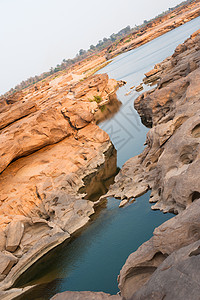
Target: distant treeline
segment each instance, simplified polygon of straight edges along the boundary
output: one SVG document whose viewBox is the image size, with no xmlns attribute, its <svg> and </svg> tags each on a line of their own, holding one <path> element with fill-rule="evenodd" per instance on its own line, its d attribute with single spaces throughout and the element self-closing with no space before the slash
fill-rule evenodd
<svg viewBox="0 0 200 300">
<path fill-rule="evenodd" d="M 57 64 L 55 68 L 51 67 L 51 69 L 47 72 L 42 73 L 41 75 L 37 75 L 33 77 L 31 77 L 12 88 L 7 92 L 3 96 L 8 96 L 29 86 L 36 83 L 41 80 L 43 80 L 47 77 L 53 74 L 66 69 L 70 67 L 76 63 L 92 55 L 97 53 L 113 44 L 114 42 L 119 41 L 126 36 L 133 32 L 140 29 L 156 19 L 165 15 L 183 5 L 188 4 L 193 2 L 197 2 L 194 0 L 187 0 L 182 2 L 174 7 L 170 8 L 168 8 L 168 10 L 163 12 L 154 18 L 150 20 L 144 20 L 143 24 L 139 25 L 134 25 L 136 26 L 132 29 L 129 25 L 118 32 L 111 35 L 108 38 L 104 37 L 101 41 L 100 39 L 96 45 L 90 45 L 89 49 L 88 50 L 80 49 L 76 56 L 72 59 L 65 59 L 60 63 L 62 64 Z"/>
</svg>

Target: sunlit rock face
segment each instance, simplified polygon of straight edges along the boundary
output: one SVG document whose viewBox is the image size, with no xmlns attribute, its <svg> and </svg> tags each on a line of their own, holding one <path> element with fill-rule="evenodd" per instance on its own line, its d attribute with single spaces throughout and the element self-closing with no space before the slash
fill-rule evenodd
<svg viewBox="0 0 200 300">
<path fill-rule="evenodd" d="M 117 170 L 116 161 L 116 152 L 107 134 L 96 125 L 95 116 L 100 109 L 101 105 L 109 105 L 110 101 L 118 103 L 115 92 L 118 86 L 117 81 L 109 79 L 106 74 L 92 76 L 84 80 L 73 81 L 69 76 L 65 75 L 39 83 L 34 87 L 28 88 L 7 98 L 1 99 L 0 144 L 0 183 L 1 187 L 0 204 L 0 249 L 1 259 L 0 279 L 4 281 L 0 282 L 0 289 L 3 290 L 10 287 L 20 275 L 38 259 L 54 247 L 70 237 L 75 232 L 86 224 L 89 220 L 91 215 L 95 212 L 94 208 L 93 195 L 105 193 Z M 102 178 L 102 186 L 95 185 Z M 100 117 L 104 118 L 102 110 Z"/>
</svg>

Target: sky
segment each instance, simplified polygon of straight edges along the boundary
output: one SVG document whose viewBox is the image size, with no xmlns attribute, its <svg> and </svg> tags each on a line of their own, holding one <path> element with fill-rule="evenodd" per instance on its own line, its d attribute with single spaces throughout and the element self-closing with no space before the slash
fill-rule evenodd
<svg viewBox="0 0 200 300">
<path fill-rule="evenodd" d="M 63 59 L 72 58 L 76 55 L 81 48 L 88 49 L 91 44 L 96 45 L 98 41 L 115 33 L 128 25 L 132 27 L 140 24 L 144 21 L 152 18 L 171 7 L 176 5 L 182 1 L 178 0 L 120 0 L 17 0 L 0 0 L 0 95 L 4 93 L 17 84 L 31 76 L 38 75 L 61 63 Z"/>
</svg>

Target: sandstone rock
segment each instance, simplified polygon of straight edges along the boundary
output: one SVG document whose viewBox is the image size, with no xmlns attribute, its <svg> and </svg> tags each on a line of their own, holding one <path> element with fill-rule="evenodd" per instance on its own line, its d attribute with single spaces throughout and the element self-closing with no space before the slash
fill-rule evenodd
<svg viewBox="0 0 200 300">
<path fill-rule="evenodd" d="M 83 198 L 91 193 L 86 187 L 89 183 L 93 186 L 100 173 L 104 179 L 110 178 L 116 174 L 116 153 L 108 135 L 95 124 L 94 111 L 99 110 L 98 102 L 88 100 L 89 98 L 99 95 L 109 104 L 111 98 L 117 101 L 115 93 L 118 86 L 117 81 L 108 79 L 108 75 L 95 75 L 90 77 L 85 81 L 75 82 L 63 75 L 52 80 L 39 83 L 36 88 L 30 87 L 18 95 L 12 95 L 2 106 L 1 113 L 3 117 L 0 134 L 1 143 L 0 148 L 1 159 L 0 170 L 0 183 L 1 187 L 0 204 L 0 244 L 1 250 L 5 250 L 5 238 L 2 231 L 6 231 L 6 250 L 11 251 L 20 260 L 12 269 L 12 264 L 7 275 L 0 285 L 1 290 L 10 288 L 19 276 L 37 260 L 54 247 L 70 237 L 76 231 L 87 223 L 94 212 L 95 203 Z M 68 79 L 70 83 L 65 84 Z"/>
<path fill-rule="evenodd" d="M 58 294 L 51 298 L 51 300 L 68 300 L 66 299 L 73 300 L 110 300 L 119 300 L 123 298 L 119 297 L 121 296 L 115 295 L 106 294 L 102 292 L 72 292 L 68 291 L 70 292 L 65 292 Z"/>
<path fill-rule="evenodd" d="M 54 144 L 66 137 L 70 135 L 72 131 L 70 126 L 63 116 L 60 112 L 54 109 L 50 108 L 43 111 L 39 111 L 27 117 L 17 121 L 9 126 L 9 132 L 7 127 L 2 130 L 0 136 L 0 154 L 2 158 L 0 165 L 0 173 L 9 165 L 11 161 L 22 156 L 24 156 L 34 152 L 39 149 L 51 144 Z M 15 143 L 13 143 L 13 138 L 15 139 Z"/>
<path fill-rule="evenodd" d="M 95 213 L 93 208 L 94 204 L 90 201 L 82 200 L 78 200 L 74 203 L 72 211 L 66 212 L 65 213 L 65 220 L 64 217 L 62 218 L 64 225 L 60 224 L 60 222 L 57 222 L 63 230 L 71 234 L 75 232 L 86 224 L 87 224 L 89 220 L 89 216 L 90 216 Z"/>
<path fill-rule="evenodd" d="M 148 281 L 150 277 L 156 269 L 162 262 L 167 257 L 158 251 L 157 253 L 153 246 L 153 241 L 151 240 L 142 245 L 138 250 L 130 255 L 122 269 L 118 278 L 119 286 L 121 293 L 122 297 L 128 299 L 140 288 Z"/>
<path fill-rule="evenodd" d="M 115 178 L 115 182 L 110 188 L 108 192 L 104 197 L 108 197 L 113 196 L 117 198 L 123 199 L 127 199 L 136 198 L 140 196 L 146 192 L 149 188 L 149 187 L 148 183 L 144 182 L 143 179 L 143 170 L 141 164 L 141 159 L 139 155 L 128 160 L 123 166 L 119 173 Z"/>
<path fill-rule="evenodd" d="M 29 267 L 33 265 L 37 260 L 43 256 L 49 251 L 70 237 L 69 233 L 64 232 L 62 233 L 58 233 L 52 236 L 43 237 L 25 254 L 22 257 L 18 262 L 12 269 L 7 276 L 0 284 L 0 291 L 6 290 L 7 289 L 11 287 L 22 273 L 26 271 Z"/>
<path fill-rule="evenodd" d="M 146 77 L 150 77 L 150 76 L 154 75 L 160 71 L 158 68 L 155 68 L 150 71 L 146 73 L 145 74 Z"/>
<path fill-rule="evenodd" d="M 8 111 L 5 112 L 1 114 L 0 126 L 0 130 L 1 129 L 7 126 L 17 120 L 27 116 L 31 114 L 37 110 L 35 103 L 27 102 L 21 102 L 23 103 L 18 103 Z"/>
<path fill-rule="evenodd" d="M 70 84 L 66 89 L 66 81 L 59 82 L 59 86 L 55 83 L 51 85 L 46 84 L 36 91 L 27 91 L 21 97 L 19 103 L 17 103 L 13 94 L 14 101 L 9 106 L 9 112 L 1 112 L 2 120 L 0 127 L 5 127 L 1 130 L 0 139 L 0 156 L 1 154 L 0 173 L 14 160 L 18 159 L 19 157 L 28 155 L 48 145 L 54 144 L 73 134 L 76 134 L 77 129 L 83 128 L 92 122 L 94 117 L 92 111 L 100 109 L 95 101 L 91 102 L 90 100 L 97 96 L 101 97 L 103 100 L 107 99 L 108 101 L 111 94 L 115 93 L 118 85 L 116 80 L 109 79 L 106 74 L 90 76 L 87 80 L 74 84 Z M 71 92 L 73 97 L 68 97 Z M 15 143 L 12 142 L 14 138 Z"/>
<path fill-rule="evenodd" d="M 1 228 L 0 230 L 0 251 L 3 251 L 5 249 L 6 243 L 6 236 L 3 230 Z"/>
<path fill-rule="evenodd" d="M 143 90 L 143 84 L 142 83 L 136 87 L 135 90 L 137 92 L 139 92 Z"/>
<path fill-rule="evenodd" d="M 128 299 L 148 281 L 162 262 L 165 261 L 166 257 L 183 247 L 191 244 L 199 240 L 200 236 L 199 232 L 200 224 L 200 198 L 182 212 L 175 217 L 167 221 L 154 230 L 153 237 L 148 241 L 138 248 L 138 250 L 130 255 L 127 260 L 120 273 L 119 279 L 119 286 L 122 296 Z"/>
<path fill-rule="evenodd" d="M 18 259 L 13 256 L 14 255 L 9 254 L 5 254 L 1 252 L 0 253 L 0 276 L 2 276 L 1 280 L 2 278 L 3 280 L 3 276 L 6 276 L 9 272 L 13 266 L 14 265 L 16 264 L 17 260 Z"/>
<path fill-rule="evenodd" d="M 26 286 L 28 287 L 20 288 L 13 288 L 9 290 L 5 291 L 0 291 L 0 299 L 2 300 L 6 300 L 15 299 L 16 297 L 20 297 L 20 295 L 24 295 L 26 298 L 26 293 L 35 287 L 36 286 Z"/>
<path fill-rule="evenodd" d="M 175 252 L 168 257 L 164 261 L 153 274 L 148 282 L 128 299 L 133 300 L 144 300 L 151 299 L 162 300 L 163 298 L 167 300 L 175 299 L 179 300 L 185 299 L 192 300 L 199 299 L 200 289 L 198 281 L 200 274 L 199 272 L 200 268 L 200 240 L 194 243 Z"/>
<path fill-rule="evenodd" d="M 136 99 L 135 104 L 144 124 L 151 128 L 147 135 L 146 148 L 143 153 L 125 163 L 115 180 L 115 183 L 106 194 L 115 195 L 122 199 L 128 195 L 127 199 L 134 195 L 138 189 L 150 188 L 152 192 L 150 202 L 156 203 L 152 208 L 161 210 L 165 212 L 173 212 L 179 215 L 156 228 L 152 238 L 141 246 L 138 250 L 130 255 L 120 273 L 119 280 L 119 286 L 122 296 L 126 299 L 182 299 L 187 295 L 186 299 L 198 299 L 199 288 L 194 275 L 199 262 L 198 250 L 194 250 L 196 258 L 190 258 L 181 254 L 181 261 L 175 251 L 184 253 L 183 247 L 191 245 L 200 239 L 199 231 L 200 195 L 199 175 L 200 151 L 199 137 L 200 97 L 200 31 L 193 35 L 181 46 L 176 49 L 175 54 L 158 65 L 160 80 L 156 89 L 144 93 Z"/>
<path fill-rule="evenodd" d="M 6 242 L 6 250 L 12 252 L 14 252 L 17 248 L 19 245 L 23 235 L 24 231 L 24 225 L 22 222 L 18 222 L 12 221 L 8 226 L 6 229 L 6 237 L 7 235 Z"/>
<path fill-rule="evenodd" d="M 130 201 L 126 199 L 127 200 L 122 200 L 119 205 L 119 208 L 123 207 Z"/>
<path fill-rule="evenodd" d="M 52 234 L 52 229 L 49 224 L 46 220 L 41 219 L 39 220 L 33 221 L 28 224 L 25 225 L 24 235 L 23 236 L 20 243 L 20 251 L 13 253 L 17 256 L 22 256 L 22 254 L 26 253 L 30 249 L 40 240 L 44 237 L 51 236 Z M 53 228 L 55 225 L 53 222 L 52 224 Z M 60 229 L 62 228 L 58 228 L 61 230 L 59 232 L 64 232 Z M 53 232 L 56 234 L 58 232 Z"/>
<path fill-rule="evenodd" d="M 200 87 L 200 48 L 196 48 L 200 41 L 200 34 L 199 31 L 184 43 L 185 47 L 179 47 L 183 50 L 174 57 L 169 57 L 157 66 L 161 73 L 160 82 L 157 88 L 152 91 L 144 93 L 137 98 L 134 104 L 139 113 L 144 124 L 149 127 L 152 127 L 147 134 L 146 147 L 142 154 L 126 162 L 116 178 L 115 183 L 110 189 L 107 195 L 112 195 L 122 199 L 126 198 L 137 197 L 148 189 L 152 189 L 151 202 L 157 202 L 152 208 L 176 213 L 181 212 L 196 199 L 200 196 L 200 185 L 197 179 L 199 172 L 199 141 L 198 137 L 199 133 L 199 121 L 200 107 L 199 103 Z M 188 62 L 188 58 L 190 62 L 194 61 L 199 66 L 194 70 L 187 68 Z M 170 80 L 164 81 L 165 76 L 170 76 Z M 170 64 L 176 59 L 176 64 Z"/>
</svg>

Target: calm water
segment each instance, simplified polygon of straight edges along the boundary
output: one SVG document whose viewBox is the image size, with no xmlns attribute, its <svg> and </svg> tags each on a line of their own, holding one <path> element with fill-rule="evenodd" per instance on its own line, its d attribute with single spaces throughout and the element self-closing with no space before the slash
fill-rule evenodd
<svg viewBox="0 0 200 300">
<path fill-rule="evenodd" d="M 40 283 L 40 286 L 33 292 L 20 299 L 47 299 L 56 293 L 68 290 L 81 290 L 102 291 L 114 294 L 118 291 L 117 282 L 117 276 L 126 259 L 130 253 L 137 249 L 140 245 L 151 237 L 154 229 L 165 221 L 174 216 L 171 214 L 163 214 L 158 211 L 151 211 L 149 201 L 148 203 L 150 193 L 147 194 L 137 199 L 137 201 L 121 209 L 118 208 L 119 200 L 112 198 L 108 200 L 107 204 L 100 208 L 87 227 L 78 234 L 78 236 L 69 243 L 63 244 L 38 262 L 32 269 L 23 276 L 19 285 L 27 282 Z M 173 53 L 175 47 L 186 39 L 192 33 L 199 28 L 200 18 L 196 19 L 156 39 L 149 43 L 127 53 L 121 55 L 114 59 L 112 63 L 98 73 L 108 73 L 110 78 L 127 81 L 127 85 L 119 89 L 118 94 L 118 98 L 123 104 L 120 110 L 111 120 L 103 122 L 100 126 L 109 133 L 112 140 L 118 152 L 118 166 L 121 167 L 124 162 L 131 157 L 140 153 L 143 149 L 146 134 L 148 130 L 141 124 L 140 119 L 133 108 L 133 101 L 139 94 L 135 92 L 128 96 L 125 96 L 131 86 L 136 86 L 142 81 L 145 72 L 149 71 L 154 65 Z"/>
<path fill-rule="evenodd" d="M 135 92 L 131 93 L 128 97 L 124 95 L 130 91 L 130 87 L 139 85 L 141 83 L 145 73 L 153 68 L 155 64 L 160 62 L 169 56 L 172 55 L 177 45 L 183 42 L 194 32 L 200 28 L 200 17 L 197 18 L 154 40 L 138 48 L 123 54 L 115 58 L 112 63 L 108 65 L 103 69 L 102 69 L 97 73 L 107 73 L 110 78 L 114 78 L 117 80 L 124 80 L 128 83 L 118 91 L 118 98 L 123 104 L 118 112 L 111 120 L 107 121 L 100 125 L 104 130 L 108 132 L 118 152 L 118 166 L 121 167 L 127 159 L 138 154 L 142 151 L 148 129 L 141 125 L 140 119 L 133 107 L 133 103 L 139 93 Z M 146 88 L 141 93 L 148 89 Z"/>
</svg>

